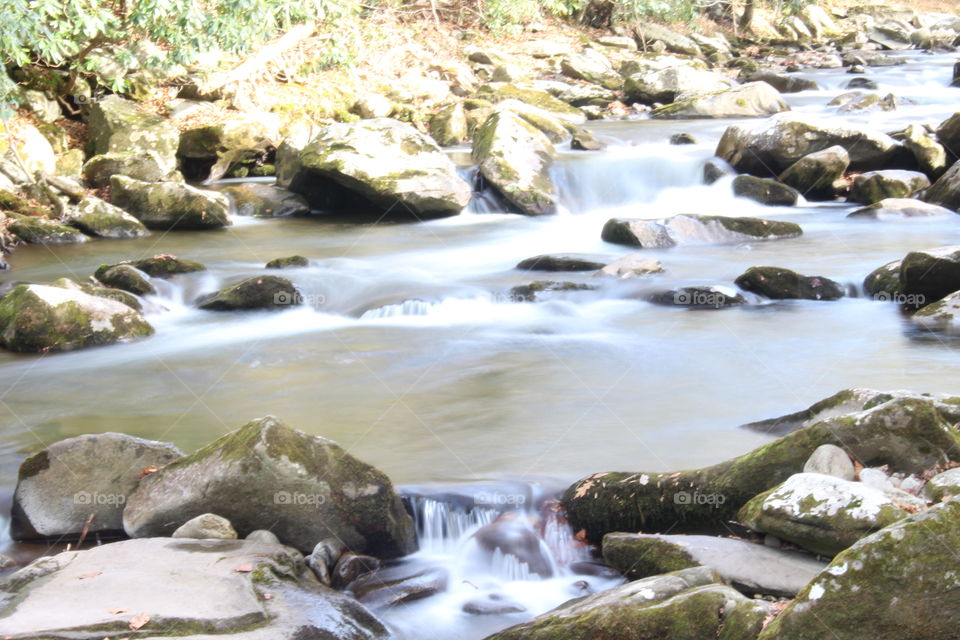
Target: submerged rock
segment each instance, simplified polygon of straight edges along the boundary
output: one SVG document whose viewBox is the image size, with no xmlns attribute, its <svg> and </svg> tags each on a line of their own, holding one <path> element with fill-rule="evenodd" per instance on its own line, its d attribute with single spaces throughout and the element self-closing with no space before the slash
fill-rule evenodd
<svg viewBox="0 0 960 640">
<path fill-rule="evenodd" d="M 644 248 L 666 248 L 687 242 L 740 242 L 752 239 L 774 239 L 794 237 L 802 235 L 802 229 L 795 223 L 747 217 L 708 216 L 691 214 L 682 214 L 658 221 L 612 218 L 603 227 L 601 238 L 608 242 Z"/>
<path fill-rule="evenodd" d="M 854 178 L 848 199 L 853 202 L 868 204 L 876 203 L 887 198 L 908 198 L 917 192 L 930 186 L 929 180 L 923 173 L 911 171 L 898 170 L 866 172 Z"/>
<path fill-rule="evenodd" d="M 744 174 L 736 177 L 732 184 L 734 195 L 744 197 L 769 206 L 792 206 L 796 205 L 800 195 L 796 189 L 775 180 L 757 177 Z"/>
<path fill-rule="evenodd" d="M 525 259 L 516 265 L 516 269 L 522 270 L 563 272 L 594 271 L 601 269 L 605 266 L 605 262 L 599 262 L 590 256 L 566 255 L 553 255 L 547 254 Z"/>
<path fill-rule="evenodd" d="M 145 225 L 122 209 L 93 196 L 85 196 L 68 214 L 65 221 L 86 233 L 97 237 L 123 239 L 149 236 L 150 232 Z"/>
<path fill-rule="evenodd" d="M 596 287 L 587 284 L 581 283 L 557 281 L 535 281 L 528 284 L 514 286 L 510 290 L 510 299 L 514 302 L 539 302 L 543 297 L 549 297 L 543 294 L 559 294 L 578 291 L 586 291 L 595 289 Z"/>
<path fill-rule="evenodd" d="M 398 566 L 384 569 L 362 576 L 350 584 L 348 588 L 361 603 L 375 609 L 381 609 L 403 605 L 432 596 L 445 590 L 449 581 L 449 573 L 445 568 L 435 567 L 411 571 L 407 566 Z"/>
<path fill-rule="evenodd" d="M 282 269 L 306 267 L 309 266 L 310 262 L 305 256 L 298 255 L 291 256 L 273 259 L 266 263 L 265 268 L 270 269 Z"/>
<path fill-rule="evenodd" d="M 249 278 L 202 297 L 197 302 L 197 306 L 201 309 L 215 311 L 227 311 L 265 309 L 284 309 L 303 304 L 303 298 L 293 283 L 284 278 L 266 275 Z"/>
<path fill-rule="evenodd" d="M 554 568 L 547 549 L 526 515 L 519 512 L 509 512 L 499 515 L 497 519 L 477 530 L 471 538 L 482 552 L 490 558 L 497 554 L 513 558 L 532 575 L 548 578 L 554 576 Z"/>
<path fill-rule="evenodd" d="M 111 192 L 114 203 L 129 212 L 149 228 L 163 230 L 198 230 L 224 227 L 231 224 L 228 199 L 220 193 L 202 190 L 178 182 L 148 183 L 121 176 L 114 176 L 111 180 Z"/>
<path fill-rule="evenodd" d="M 828 278 L 821 276 L 804 276 L 794 271 L 778 267 L 762 266 L 750 268 L 735 280 L 735 284 L 745 290 L 773 299 L 837 300 L 845 295 L 843 287 L 838 283 Z"/>
<path fill-rule="evenodd" d="M 618 259 L 604 266 L 598 275 L 603 275 L 617 277 L 623 279 L 645 276 L 663 272 L 664 270 L 660 261 L 645 256 L 641 253 L 633 253 Z"/>
</svg>

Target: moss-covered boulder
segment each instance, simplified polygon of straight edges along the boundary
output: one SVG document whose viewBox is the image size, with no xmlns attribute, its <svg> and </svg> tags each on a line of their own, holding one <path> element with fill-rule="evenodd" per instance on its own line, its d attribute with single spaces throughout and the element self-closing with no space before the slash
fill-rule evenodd
<svg viewBox="0 0 960 640">
<path fill-rule="evenodd" d="M 917 192 L 931 185 L 925 174 L 913 171 L 897 170 L 884 170 L 867 172 L 856 176 L 853 181 L 848 198 L 849 201 L 867 204 L 875 203 L 888 198 L 908 198 Z"/>
<path fill-rule="evenodd" d="M 284 542 L 307 553 L 322 539 L 333 537 L 349 550 L 382 558 L 398 557 L 415 551 L 417 546 L 413 524 L 389 478 L 380 471 L 356 459 L 332 441 L 292 429 L 273 417 L 255 420 L 186 457 L 143 479 L 128 501 L 123 516 L 125 530 L 132 537 L 168 535 L 189 519 L 205 513 L 215 513 L 230 520 L 240 536 L 267 527 Z"/>
<path fill-rule="evenodd" d="M 661 103 L 672 103 L 684 94 L 720 91 L 737 86 L 736 82 L 724 74 L 698 69 L 688 65 L 679 65 L 660 69 L 649 68 L 628 77 L 624 85 L 624 93 L 627 100 L 646 104 Z"/>
<path fill-rule="evenodd" d="M 845 295 L 844 289 L 839 283 L 822 276 L 804 276 L 792 270 L 770 266 L 759 266 L 750 268 L 735 280 L 735 284 L 745 290 L 773 299 L 837 300 Z"/>
<path fill-rule="evenodd" d="M 442 108 L 432 116 L 429 122 L 429 132 L 438 145 L 445 147 L 463 144 L 469 140 L 469 129 L 465 110 L 462 103 L 455 103 Z"/>
<path fill-rule="evenodd" d="M 603 537 L 602 552 L 604 561 L 630 579 L 634 580 L 694 567 L 704 566 L 716 571 L 724 580 L 747 595 L 761 594 L 788 597 L 793 597 L 825 568 L 826 564 L 806 554 L 781 550 L 739 539 L 696 535 L 675 535 L 611 533 Z"/>
<path fill-rule="evenodd" d="M 928 510 L 910 516 L 861 540 L 835 557 L 828 567 L 760 634 L 759 640 L 818 640 L 827 636 L 839 640 L 859 640 L 867 637 L 882 640 L 900 640 L 907 638 L 930 640 L 948 640 L 955 638 L 960 624 L 960 589 L 957 589 L 956 550 L 960 545 L 960 499 L 952 499 Z"/>
<path fill-rule="evenodd" d="M 298 216 L 309 215 L 310 211 L 309 203 L 303 196 L 269 184 L 257 183 L 227 185 L 218 190 L 229 197 L 235 209 L 236 215 L 262 218 Z"/>
<path fill-rule="evenodd" d="M 610 472 L 593 474 L 573 484 L 562 497 L 571 523 L 576 531 L 582 530 L 588 540 L 599 544 L 604 534 L 617 531 L 684 532 L 719 531 L 749 500 L 787 480 L 790 476 L 800 472 L 815 449 L 826 443 L 842 447 L 864 466 L 889 465 L 891 471 L 917 473 L 947 461 L 960 460 L 960 435 L 954 425 L 960 421 L 957 410 L 960 401 L 888 394 L 877 398 L 865 410 L 839 415 L 831 411 L 821 420 L 795 431 L 740 457 L 702 469 L 676 472 Z"/>
<path fill-rule="evenodd" d="M 840 95 L 829 102 L 828 106 L 836 106 L 839 114 L 847 113 L 877 111 L 895 111 L 899 100 L 892 94 L 882 96 L 877 93 L 865 91 L 852 91 Z"/>
<path fill-rule="evenodd" d="M 199 262 L 182 258 L 168 254 L 159 254 L 152 257 L 135 260 L 128 263 L 143 272 L 152 277 L 156 277 L 165 278 L 170 276 L 206 270 L 206 266 Z"/>
<path fill-rule="evenodd" d="M 955 496 L 960 496 L 960 467 L 956 467 L 942 472 L 934 476 L 928 481 L 924 487 L 924 496 L 931 501 L 937 502 Z"/>
<path fill-rule="evenodd" d="M 782 484 L 753 498 L 741 508 L 737 515 L 738 521 L 755 531 L 770 534 L 820 554 L 832 556 L 847 548 L 861 538 L 898 521 L 910 514 L 884 492 L 868 485 L 818 473 L 800 473 L 792 476 Z"/>
<path fill-rule="evenodd" d="M 470 186 L 459 176 L 453 163 L 440 149 L 434 141 L 408 124 L 387 118 L 377 118 L 351 123 L 339 123 L 328 126 L 304 148 L 299 157 L 301 173 L 292 180 L 290 188 L 306 197 L 312 207 L 320 209 L 340 209 L 364 204 L 374 210 L 426 217 L 456 215 L 467 205 L 471 196 Z"/>
<path fill-rule="evenodd" d="M 189 129 L 181 133 L 177 153 L 184 163 L 192 167 L 191 178 L 203 180 L 216 180 L 227 174 L 232 167 L 241 162 L 265 157 L 280 141 L 280 119 L 275 113 L 250 112 L 232 116 L 216 124 Z"/>
<path fill-rule="evenodd" d="M 659 640 L 670 638 L 689 640 L 728 640 L 752 638 L 758 633 L 769 611 L 767 603 L 748 599 L 723 583 L 718 576 L 708 569 L 699 567 L 636 581 L 570 602 L 530 620 L 489 636 L 486 640 L 573 640 L 587 638 L 594 640 Z"/>
<path fill-rule="evenodd" d="M 693 241 L 698 242 L 710 241 L 719 244 L 761 239 L 772 239 L 796 237 L 802 234 L 802 228 L 795 223 L 748 217 L 709 216 L 690 214 L 683 214 L 657 221 L 616 218 L 609 219 L 601 231 L 601 238 L 606 242 L 644 248 L 666 248 Z"/>
<path fill-rule="evenodd" d="M 747 304 L 746 298 L 730 287 L 713 285 L 715 286 L 690 286 L 653 293 L 646 298 L 651 303 L 663 306 L 674 306 L 700 310 L 723 309 Z"/>
<path fill-rule="evenodd" d="M 149 228 L 163 230 L 199 230 L 219 228 L 230 225 L 229 200 L 223 194 L 199 189 L 177 182 L 149 183 L 122 176 L 114 176 L 111 180 L 111 193 L 114 204 L 126 210 Z"/>
<path fill-rule="evenodd" d="M 45 285 L 23 284 L 16 287 L 0 301 L 0 340 L 7 349 L 20 352 L 60 351 L 107 344 L 153 334 L 153 329 L 141 315 L 123 303 L 74 290 Z"/>
<path fill-rule="evenodd" d="M 761 81 L 765 82 L 773 87 L 781 93 L 795 93 L 808 90 L 820 90 L 819 86 L 815 81 L 789 73 L 779 73 L 769 70 L 760 70 L 744 74 L 746 82 L 754 82 Z"/>
<path fill-rule="evenodd" d="M 105 286 L 120 289 L 140 296 L 153 294 L 157 291 L 149 281 L 149 277 L 143 272 L 129 264 L 118 264 L 116 265 L 102 265 L 95 273 L 94 277 Z"/>
<path fill-rule="evenodd" d="M 581 52 L 569 54 L 562 59 L 560 63 L 561 72 L 568 77 L 598 85 L 610 90 L 618 90 L 623 87 L 623 77 L 615 71 L 609 59 L 598 50 L 590 48 L 584 48 Z"/>
<path fill-rule="evenodd" d="M 50 282 L 50 286 L 62 288 L 77 291 L 98 297 L 119 302 L 138 312 L 143 312 L 143 306 L 137 296 L 123 290 L 88 282 L 77 282 L 64 277 Z"/>
<path fill-rule="evenodd" d="M 548 171 L 555 157 L 554 147 L 548 138 L 534 126 L 507 108 L 496 112 L 475 132 L 472 157 L 479 167 L 482 177 L 493 185 L 518 212 L 530 215 L 540 215 L 556 213 L 555 189 Z"/>
<path fill-rule="evenodd" d="M 904 151 L 902 145 L 888 135 L 863 129 L 825 126 L 819 122 L 793 114 L 779 115 L 753 127 L 734 125 L 726 129 L 717 147 L 716 155 L 728 162 L 739 171 L 761 176 L 779 174 L 806 155 L 836 146 L 844 147 L 850 157 L 850 169 L 863 171 L 888 169 L 898 154 Z"/>
<path fill-rule="evenodd" d="M 945 207 L 955 211 L 960 211 L 960 160 L 951 166 L 923 195 L 923 199 L 927 202 Z"/>
<path fill-rule="evenodd" d="M 795 206 L 800 195 L 797 190 L 787 185 L 772 179 L 755 177 L 747 174 L 741 174 L 734 179 L 732 185 L 734 195 L 747 198 L 768 206 Z"/>
<path fill-rule="evenodd" d="M 936 135 L 937 139 L 946 149 L 951 150 L 960 149 L 960 112 L 957 112 L 939 124 L 936 130 Z M 956 156 L 956 152 L 950 151 L 951 155 Z"/>
<path fill-rule="evenodd" d="M 548 112 L 517 100 L 510 99 L 500 102 L 495 108 L 495 112 L 508 109 L 539 130 L 553 143 L 561 142 L 571 137 L 571 130 L 575 130 L 576 125 L 565 123 Z"/>
<path fill-rule="evenodd" d="M 581 271 L 596 271 L 605 267 L 605 262 L 597 260 L 595 256 L 570 254 L 546 254 L 524 259 L 516 265 L 516 269 L 530 271 L 576 272 Z"/>
<path fill-rule="evenodd" d="M 78 436 L 59 441 L 28 457 L 20 466 L 11 515 L 11 536 L 18 540 L 31 540 L 47 538 L 76 539 L 86 527 L 89 534 L 123 535 L 122 512 L 126 498 L 137 486 L 140 474 L 146 467 L 161 467 L 182 456 L 182 452 L 172 444 L 146 440 L 119 433 L 104 433 Z"/>
<path fill-rule="evenodd" d="M 86 233 L 97 237 L 119 239 L 145 237 L 151 234 L 144 224 L 134 217 L 118 207 L 93 196 L 86 196 L 74 207 L 68 211 L 64 221 Z"/>
<path fill-rule="evenodd" d="M 121 175 L 147 182 L 172 181 L 182 180 L 182 176 L 176 169 L 176 165 L 171 165 L 168 160 L 160 157 L 156 151 L 144 150 L 145 151 L 113 152 L 95 155 L 82 165 L 81 174 L 88 185 L 95 188 L 101 188 L 109 186 L 111 178 L 115 175 Z"/>
<path fill-rule="evenodd" d="M 197 301 L 197 305 L 200 309 L 215 311 L 227 311 L 265 309 L 275 310 L 288 308 L 303 304 L 303 298 L 293 283 L 284 278 L 266 275 L 247 278 L 238 283 L 230 285 L 214 293 L 204 296 Z"/>
<path fill-rule="evenodd" d="M 921 308 L 911 316 L 911 321 L 915 327 L 923 330 L 951 335 L 960 335 L 960 291 L 949 294 L 942 299 Z"/>
<path fill-rule="evenodd" d="M 956 214 L 952 210 L 912 198 L 886 198 L 872 204 L 853 211 L 847 217 L 852 218 L 876 220 L 887 218 L 906 218 L 919 217 L 946 216 Z"/>
<path fill-rule="evenodd" d="M 946 150 L 943 145 L 939 142 L 921 125 L 911 124 L 903 131 L 903 143 L 913 154 L 917 162 L 919 169 L 932 179 L 936 179 L 945 172 L 948 166 L 948 159 Z"/>
<path fill-rule="evenodd" d="M 911 252 L 901 260 L 900 274 L 901 292 L 911 297 L 914 308 L 918 308 L 939 300 L 960 289 L 960 246 L 948 246 L 931 249 Z"/>
<path fill-rule="evenodd" d="M 902 294 L 902 286 L 900 275 L 902 260 L 896 260 L 879 267 L 867 275 L 863 283 L 863 287 L 866 294 L 880 301 L 893 301 Z"/>
<path fill-rule="evenodd" d="M 764 82 L 754 82 L 732 88 L 696 95 L 689 98 L 682 96 L 677 101 L 654 110 L 651 115 L 654 119 L 728 118 L 760 117 L 773 115 L 790 109 L 778 91 Z"/>
<path fill-rule="evenodd" d="M 483 86 L 478 89 L 476 97 L 488 101 L 494 105 L 510 99 L 515 99 L 548 112 L 562 121 L 573 124 L 582 124 L 586 122 L 587 118 L 583 111 L 562 101 L 545 91 L 509 83 L 492 83 Z"/>
<path fill-rule="evenodd" d="M 274 259 L 267 262 L 264 268 L 273 269 L 278 269 L 299 268 L 309 266 L 310 262 L 306 257 L 299 255 L 293 255 Z"/>
<path fill-rule="evenodd" d="M 36 244 L 73 244 L 86 242 L 89 238 L 85 234 L 70 226 L 45 218 L 12 214 L 12 219 L 7 225 L 6 230 L 20 240 L 27 243 Z"/>
<path fill-rule="evenodd" d="M 666 50 L 678 54 L 699 58 L 703 58 L 703 51 L 690 37 L 677 33 L 670 28 L 648 20 L 639 22 L 634 27 L 634 35 L 642 51 L 647 51 L 657 42 L 662 42 Z"/>
<path fill-rule="evenodd" d="M 834 183 L 844 175 L 850 164 L 850 155 L 844 147 L 837 145 L 819 151 L 811 153 L 801 158 L 789 166 L 780 174 L 779 179 L 786 184 L 798 190 L 808 199 L 815 200 L 828 200 L 833 198 L 836 194 Z"/>
<path fill-rule="evenodd" d="M 90 150 L 93 155 L 113 153 L 126 153 L 139 154 L 152 151 L 153 158 L 159 165 L 161 171 L 166 175 L 172 174 L 177 168 L 176 153 L 180 135 L 178 129 L 160 116 L 140 110 L 139 104 L 116 95 L 109 95 L 95 101 L 89 106 L 88 123 Z"/>
</svg>

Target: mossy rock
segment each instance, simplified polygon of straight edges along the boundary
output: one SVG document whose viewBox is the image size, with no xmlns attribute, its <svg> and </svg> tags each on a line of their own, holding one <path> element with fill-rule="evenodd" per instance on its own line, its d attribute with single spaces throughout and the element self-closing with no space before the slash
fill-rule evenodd
<svg viewBox="0 0 960 640">
<path fill-rule="evenodd" d="M 296 288 L 289 280 L 275 276 L 256 276 L 226 287 L 217 292 L 200 298 L 196 303 L 200 309 L 215 311 L 228 311 L 262 309 L 279 310 L 301 305 L 304 300 Z"/>
<path fill-rule="evenodd" d="M 901 292 L 910 298 L 907 302 L 915 308 L 926 306 L 960 289 L 960 246 L 947 246 L 926 250 L 909 252 L 901 262 L 900 272 Z"/>
<path fill-rule="evenodd" d="M 76 282 L 67 278 L 60 278 L 50 283 L 50 286 L 58 287 L 82 292 L 93 296 L 115 301 L 119 302 L 142 314 L 143 306 L 138 297 L 126 291 L 120 289 L 96 285 L 88 282 Z"/>
<path fill-rule="evenodd" d="M 36 218 L 22 215 L 15 217 L 7 226 L 7 230 L 23 242 L 34 244 L 73 244 L 86 242 L 89 238 L 78 230 L 66 225 L 44 218 Z"/>
<path fill-rule="evenodd" d="M 833 198 L 836 192 L 833 184 L 843 176 L 850 164 L 850 155 L 844 147 L 836 145 L 817 152 L 811 153 L 801 158 L 791 165 L 780 174 L 779 179 L 786 184 L 800 191 L 806 198 L 826 200 Z"/>
<path fill-rule="evenodd" d="M 895 301 L 902 293 L 902 286 L 900 275 L 902 260 L 895 260 L 874 270 L 864 279 L 863 286 L 865 293 L 879 300 L 886 301 Z"/>
<path fill-rule="evenodd" d="M 888 198 L 908 198 L 917 192 L 930 186 L 930 180 L 922 173 L 913 171 L 895 170 L 887 170 L 863 173 L 854 178 L 848 199 L 849 201 L 867 204 L 875 203 Z"/>
<path fill-rule="evenodd" d="M 149 183 L 122 176 L 116 175 L 111 178 L 111 193 L 114 203 L 127 211 L 149 228 L 161 230 L 199 230 L 220 228 L 232 224 L 229 213 L 229 201 L 223 194 L 202 190 L 178 182 Z"/>
<path fill-rule="evenodd" d="M 580 110 L 556 98 L 547 92 L 512 84 L 500 83 L 492 83 L 480 87 L 475 97 L 490 101 L 495 104 L 511 99 L 520 101 L 548 112 L 561 120 L 575 124 L 583 124 L 587 119 L 585 114 Z"/>
<path fill-rule="evenodd" d="M 439 145 L 444 147 L 457 145 L 465 143 L 469 138 L 469 132 L 466 113 L 462 104 L 456 103 L 444 107 L 431 118 L 429 124 L 430 134 Z"/>
<path fill-rule="evenodd" d="M 81 171 L 86 183 L 95 188 L 102 188 L 110 185 L 111 178 L 115 175 L 120 175 L 146 182 L 181 181 L 182 177 L 175 167 L 166 162 L 155 152 L 147 150 L 142 151 L 114 152 L 95 155 L 83 164 Z"/>
<path fill-rule="evenodd" d="M 792 270 L 770 266 L 759 266 L 750 268 L 735 280 L 735 284 L 745 290 L 773 299 L 836 300 L 845 296 L 844 288 L 838 283 L 823 276 L 804 276 Z"/>
<path fill-rule="evenodd" d="M 135 260 L 128 263 L 150 276 L 163 278 L 175 275 L 189 273 L 206 270 L 206 266 L 199 262 L 181 258 L 168 254 L 160 254 L 152 257 Z"/>
<path fill-rule="evenodd" d="M 265 268 L 272 269 L 282 269 L 306 267 L 309 266 L 310 262 L 306 257 L 299 255 L 294 255 L 285 257 L 273 259 L 266 263 Z"/>
<path fill-rule="evenodd" d="M 655 119 L 721 118 L 760 117 L 774 115 L 790 109 L 777 90 L 764 82 L 753 82 L 738 87 L 700 94 L 690 98 L 683 99 L 656 109 L 652 112 L 651 117 Z"/>
<path fill-rule="evenodd" d="M 152 150 L 166 171 L 171 172 L 177 168 L 176 155 L 180 134 L 177 128 L 160 116 L 142 111 L 136 103 L 115 95 L 99 98 L 90 105 L 88 117 L 88 125 L 91 155 L 114 153 L 140 153 Z"/>
<path fill-rule="evenodd" d="M 85 196 L 68 214 L 65 221 L 84 232 L 96 237 L 120 239 L 144 237 L 149 236 L 150 232 L 145 225 L 122 209 L 93 196 Z"/>
<path fill-rule="evenodd" d="M 734 195 L 747 198 L 768 206 L 792 206 L 796 205 L 800 195 L 798 191 L 791 187 L 775 180 L 742 174 L 736 177 L 732 184 Z"/>
<path fill-rule="evenodd" d="M 95 272 L 95 278 L 107 286 L 123 290 L 141 296 L 155 294 L 156 290 L 143 272 L 128 264 L 119 264 L 111 266 L 102 266 Z"/>
<path fill-rule="evenodd" d="M 262 218 L 304 216 L 310 214 L 310 207 L 306 199 L 301 195 L 267 184 L 253 183 L 224 186 L 219 189 L 221 193 L 226 194 L 231 200 L 237 215 Z"/>
<path fill-rule="evenodd" d="M 514 286 L 510 291 L 510 299 L 514 302 L 535 302 L 540 301 L 545 293 L 562 293 L 580 291 L 596 290 L 596 286 L 583 283 L 548 281 L 535 281 L 528 284 Z"/>
<path fill-rule="evenodd" d="M 960 435 L 953 425 L 960 420 L 952 401 L 914 396 L 886 396 L 862 411 L 841 415 L 826 415 L 824 419 L 795 431 L 740 457 L 702 469 L 676 472 L 610 472 L 593 474 L 573 484 L 562 497 L 574 530 L 583 530 L 588 540 L 598 544 L 606 533 L 617 531 L 674 532 L 718 532 L 753 497 L 776 486 L 802 470 L 807 460 L 816 448 L 824 444 L 839 445 L 864 466 L 888 466 L 894 472 L 917 473 L 948 461 L 960 461 Z M 722 504 L 706 506 L 676 498 L 680 495 L 724 496 Z"/>
<path fill-rule="evenodd" d="M 960 292 L 955 292 L 942 299 L 919 309 L 910 318 L 912 323 L 921 330 L 942 333 L 949 335 L 957 335 L 960 331 L 960 325 L 958 321 L 960 317 Z"/>
</svg>

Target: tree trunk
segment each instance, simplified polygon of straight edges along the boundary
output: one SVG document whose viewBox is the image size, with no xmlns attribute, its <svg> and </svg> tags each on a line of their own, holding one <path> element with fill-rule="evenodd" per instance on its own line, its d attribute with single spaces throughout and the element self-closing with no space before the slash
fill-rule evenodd
<svg viewBox="0 0 960 640">
<path fill-rule="evenodd" d="M 748 31 L 750 30 L 754 13 L 754 4 L 755 0 L 746 0 L 743 14 L 740 17 L 738 23 L 738 27 L 740 31 Z"/>
</svg>

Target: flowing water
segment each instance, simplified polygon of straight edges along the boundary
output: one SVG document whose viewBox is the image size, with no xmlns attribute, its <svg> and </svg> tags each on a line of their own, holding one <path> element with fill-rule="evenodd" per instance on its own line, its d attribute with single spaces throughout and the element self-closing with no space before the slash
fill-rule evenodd
<svg viewBox="0 0 960 640">
<path fill-rule="evenodd" d="M 511 482 L 559 487 L 581 475 L 602 470 L 666 470 L 711 464 L 747 451 L 768 439 L 737 425 L 793 411 L 849 386 L 948 392 L 960 372 L 956 342 L 911 333 L 894 306 L 854 296 L 835 302 L 789 301 L 707 312 L 652 306 L 644 295 L 686 284 L 727 284 L 752 265 L 770 264 L 833 278 L 855 289 L 869 271 L 914 249 L 960 243 L 960 225 L 955 217 L 873 221 L 846 219 L 853 205 L 833 204 L 769 207 L 733 197 L 728 179 L 703 187 L 701 170 L 729 121 L 592 123 L 610 146 L 604 153 L 564 152 L 554 170 L 563 211 L 554 217 L 534 218 L 498 213 L 488 200 L 457 217 L 416 224 L 360 224 L 326 218 L 262 220 L 240 219 L 225 231 L 158 233 L 146 239 L 18 249 L 4 280 L 86 279 L 100 264 L 164 253 L 201 260 L 210 270 L 174 278 L 149 303 L 156 336 L 139 342 L 66 354 L 0 356 L 0 493 L 10 495 L 23 454 L 80 433 L 118 431 L 176 443 L 188 452 L 257 416 L 273 413 L 294 427 L 334 439 L 402 484 Z M 565 567 L 572 545 L 554 545 L 555 577 L 533 581 L 466 558 L 469 534 L 493 512 L 452 513 L 450 504 L 435 500 L 417 507 L 425 550 L 415 560 L 450 566 L 452 591 L 388 616 L 409 637 L 474 637 L 565 601 L 575 580 Z M 516 262 L 538 254 L 575 252 L 614 259 L 630 250 L 600 241 L 600 228 L 610 216 L 659 218 L 678 213 L 753 215 L 798 222 L 805 231 L 800 239 L 732 244 L 693 243 L 648 254 L 664 262 L 665 274 L 633 281 L 603 282 L 583 273 L 559 278 L 600 285 L 599 291 L 569 292 L 540 303 L 514 303 L 506 293 L 513 286 L 552 276 L 516 271 Z M 850 78 L 841 70 L 808 72 L 824 89 L 785 96 L 795 110 L 824 120 L 865 124 L 890 132 L 912 123 L 938 123 L 955 111 L 960 89 L 948 88 L 953 58 L 912 53 L 904 66 L 868 70 L 881 88 L 913 101 L 894 112 L 839 115 L 826 104 Z M 283 272 L 303 291 L 307 306 L 276 313 L 224 314 L 195 310 L 192 300 L 238 278 L 262 273 L 266 260 L 298 253 L 311 258 L 311 267 Z M 482 625 L 459 610 L 468 584 L 522 601 L 527 613 L 494 617 Z M 683 130 L 697 137 L 696 145 L 669 146 L 668 137 Z M 547 519 L 540 530 L 563 528 Z"/>
</svg>

